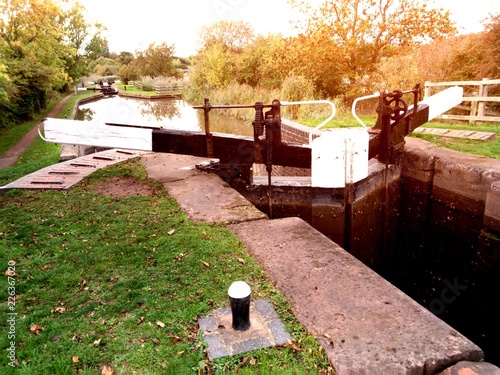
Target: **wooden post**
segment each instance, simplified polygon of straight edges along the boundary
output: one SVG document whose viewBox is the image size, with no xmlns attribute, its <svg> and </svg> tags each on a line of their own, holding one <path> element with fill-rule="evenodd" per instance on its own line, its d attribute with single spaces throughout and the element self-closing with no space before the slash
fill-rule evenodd
<svg viewBox="0 0 500 375">
<path fill-rule="evenodd" d="M 487 97 L 488 95 L 488 78 L 483 78 L 482 81 L 483 82 L 479 87 L 479 97 Z M 478 111 L 477 115 L 480 116 L 485 116 L 486 103 L 485 101 L 482 101 L 478 102 Z M 484 123 L 481 121 L 477 122 L 480 123 Z"/>
<path fill-rule="evenodd" d="M 476 124 L 476 120 L 471 117 L 473 117 L 477 116 L 478 112 L 478 101 L 473 101 L 471 102 L 470 117 L 469 124 L 474 125 Z M 476 97 L 480 94 L 476 91 L 472 93 L 473 94 L 471 95 Z"/>
<path fill-rule="evenodd" d="M 424 99 L 429 97 L 430 95 L 431 97 L 431 85 L 430 87 L 431 82 L 430 81 L 426 81 L 424 86 Z"/>
</svg>

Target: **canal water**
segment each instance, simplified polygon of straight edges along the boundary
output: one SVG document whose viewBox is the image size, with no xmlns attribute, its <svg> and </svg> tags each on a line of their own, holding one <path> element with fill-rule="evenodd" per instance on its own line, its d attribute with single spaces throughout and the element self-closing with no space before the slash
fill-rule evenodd
<svg viewBox="0 0 500 375">
<path fill-rule="evenodd" d="M 113 96 L 81 104 L 78 108 L 76 119 L 81 120 L 102 123 L 113 123 L 131 125 L 158 126 L 168 129 L 199 131 L 204 131 L 204 123 L 203 110 L 195 109 L 183 100 L 174 98 L 166 99 L 144 100 Z M 210 131 L 215 132 L 250 136 L 254 134 L 251 122 L 246 123 L 239 119 L 222 116 L 214 110 L 210 112 Z"/>
</svg>

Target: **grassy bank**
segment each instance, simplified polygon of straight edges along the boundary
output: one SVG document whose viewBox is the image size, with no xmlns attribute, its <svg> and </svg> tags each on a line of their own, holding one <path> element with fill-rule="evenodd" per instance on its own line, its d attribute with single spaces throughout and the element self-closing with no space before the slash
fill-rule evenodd
<svg viewBox="0 0 500 375">
<path fill-rule="evenodd" d="M 40 137 L 36 137 L 34 141 L 11 168 L 0 169 L 0 187 L 30 173 L 34 172 L 40 169 L 58 162 L 60 150 L 61 146 L 44 142 Z M 32 120 L 8 129 L 0 129 L 0 154 L 2 154 L 18 142 L 27 133 L 52 111 L 57 104 L 66 94 L 58 97 L 52 101 L 48 107 Z M 78 100 L 96 94 L 90 91 L 80 91 L 75 95 L 71 96 L 65 103 L 61 110 L 53 117 L 64 118 L 71 114 Z"/>
<path fill-rule="evenodd" d="M 279 372 L 294 373 L 317 372 L 328 367 L 324 352 L 294 318 L 286 301 L 266 278 L 263 272 L 233 235 L 222 226 L 192 223 L 159 184 L 146 178 L 146 172 L 138 160 L 99 171 L 70 191 L 13 191 L 0 198 L 0 244 L 2 269 L 15 262 L 16 355 L 20 367 L 14 373 L 99 373 L 101 366 L 109 366 L 119 373 L 194 373 L 207 370 L 219 372 L 234 371 L 240 368 L 262 373 Z M 293 345 L 267 349 L 209 362 L 204 352 L 205 346 L 197 327 L 197 318 L 215 308 L 228 305 L 227 289 L 231 282 L 242 278 L 252 286 L 254 298 L 268 298 L 273 304 L 295 341 Z M 151 196 L 115 198 L 93 193 L 94 187 L 113 176 L 128 176 L 142 181 L 155 191 Z M 2 301 L 7 301 L 7 278 L 3 278 L 1 284 Z M 8 336 L 1 335 L 1 348 L 9 348 Z M 1 304 L 2 316 L 6 316 L 10 305 Z M 7 359 L 4 354 L 0 360 L 5 367 Z"/>
<path fill-rule="evenodd" d="M 412 136 L 431 142 L 439 146 L 458 151 L 493 158 L 500 159 L 500 123 L 495 123 L 483 124 L 479 125 L 438 122 L 432 122 L 423 126 L 427 128 L 440 128 L 447 129 L 492 132 L 496 134 L 494 139 L 486 141 L 481 141 L 464 139 L 440 137 L 426 134 L 413 133 Z"/>
<path fill-rule="evenodd" d="M 331 373 L 324 351 L 296 320 L 285 298 L 273 286 L 234 235 L 221 225 L 210 225 L 191 222 L 160 184 L 147 178 L 147 172 L 137 159 L 98 171 L 68 191 L 35 191 L 13 190 L 0 197 L 0 261 L 4 273 L 10 268 L 17 275 L 9 278 L 7 274 L 0 282 L 0 315 L 11 319 L 2 321 L 5 334 L 0 335 L 0 346 L 4 349 L 15 348 L 15 361 L 7 357 L 12 350 L 4 350 L 0 360 L 3 374 L 99 374 L 110 369 L 116 374 L 269 373 Z M 254 298 L 265 298 L 270 300 L 294 341 L 288 345 L 208 361 L 205 352 L 206 347 L 197 326 L 197 318 L 216 308 L 228 305 L 227 290 L 230 283 L 241 278 L 251 285 Z M 15 167 L 0 171 L 0 179 L 10 179 L 24 171 L 34 170 L 58 157 L 58 148 L 37 139 Z M 148 186 L 154 192 L 147 196 L 111 197 L 96 193 L 94 188 L 114 176 L 133 178 Z M 60 111 L 63 118 L 71 102 Z"/>
</svg>

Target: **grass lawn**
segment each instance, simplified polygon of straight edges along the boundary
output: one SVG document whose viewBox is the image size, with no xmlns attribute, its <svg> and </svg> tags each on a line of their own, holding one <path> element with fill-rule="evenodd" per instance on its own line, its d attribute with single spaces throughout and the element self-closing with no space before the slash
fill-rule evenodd
<svg viewBox="0 0 500 375">
<path fill-rule="evenodd" d="M 461 130 L 467 130 L 491 132 L 497 133 L 493 140 L 485 141 L 441 137 L 427 134 L 413 133 L 409 136 L 422 139 L 443 147 L 466 153 L 474 154 L 498 159 L 500 156 L 500 123 L 490 123 L 478 125 L 460 123 L 442 122 L 438 120 L 426 124 L 421 127 L 428 128 L 439 128 Z M 324 128 L 353 127 L 358 127 L 361 125 L 349 114 L 342 114 L 335 118 L 328 123 Z M 376 124 L 376 116 L 362 115 L 360 117 L 365 124 L 370 127 Z M 321 120 L 313 119 L 315 120 L 298 120 L 302 124 L 314 127 L 320 124 Z"/>
<path fill-rule="evenodd" d="M 137 94 L 147 96 L 154 96 L 161 95 L 154 91 L 146 91 L 140 90 L 134 86 L 133 85 L 129 85 L 119 84 L 115 83 L 114 86 L 121 92 L 131 94 Z M 182 93 L 180 92 L 172 92 L 172 94 L 176 94 L 180 95 Z"/>
<path fill-rule="evenodd" d="M 99 373 L 101 366 L 109 366 L 119 373 L 194 373 L 208 369 L 216 372 L 235 371 L 241 367 L 251 372 L 269 373 L 273 370 L 290 373 L 315 372 L 328 367 L 324 351 L 294 318 L 285 299 L 271 284 L 240 243 L 224 226 L 192 223 L 157 182 L 147 180 L 145 170 L 137 160 L 96 172 L 82 183 L 68 191 L 13 191 L 0 198 L 0 258 L 5 270 L 15 262 L 16 323 L 15 328 L 16 354 L 20 368 L 2 373 Z M 270 299 L 295 341 L 293 345 L 263 350 L 208 362 L 204 353 L 205 346 L 197 329 L 197 318 L 215 308 L 228 305 L 227 290 L 231 282 L 244 279 L 251 285 L 254 298 Z M 154 187 L 157 194 L 147 197 L 110 198 L 93 192 L 94 185 L 115 175 L 135 177 Z M 7 278 L 2 278 L 0 290 L 7 302 Z M 9 348 L 8 335 L 2 335 L 0 341 L 3 348 Z M 9 304 L 1 304 L 2 316 L 7 316 Z M 4 367 L 8 359 L 3 355 L 0 361 Z"/>
<path fill-rule="evenodd" d="M 272 373 L 331 373 L 325 353 L 313 336 L 309 335 L 294 317 L 286 300 L 274 287 L 235 236 L 222 225 L 210 225 L 191 222 L 159 183 L 147 179 L 145 169 L 139 161 L 131 160 L 96 172 L 68 191 L 35 191 L 13 190 L 0 197 L 0 261 L 4 273 L 10 268 L 16 277 L 3 277 L 0 282 L 2 327 L 0 345 L 4 350 L 0 360 L 1 374 L 101 374 L 112 368 L 115 374 Z M 232 281 L 243 279 L 251 285 L 254 299 L 265 298 L 270 300 L 295 342 L 288 345 L 222 358 L 209 362 L 204 351 L 205 346 L 197 326 L 197 318 L 216 308 L 229 305 L 227 290 Z M 0 183 L 57 161 L 59 149 L 38 139 L 14 167 L 0 170 Z M 155 192 L 152 196 L 110 197 L 95 193 L 93 187 L 113 176 L 129 176 L 151 186 Z M 9 348 L 14 348 L 16 369 L 10 366 Z"/>
<path fill-rule="evenodd" d="M 500 157 L 500 123 L 493 123 L 477 125 L 467 124 L 462 124 L 439 122 L 432 122 L 423 126 L 426 128 L 439 128 L 461 130 L 466 130 L 490 132 L 497 133 L 494 139 L 486 141 L 482 141 L 463 139 L 441 137 L 425 134 L 413 133 L 412 136 L 434 143 L 439 146 L 466 153 L 474 154 L 499 159 Z"/>
</svg>

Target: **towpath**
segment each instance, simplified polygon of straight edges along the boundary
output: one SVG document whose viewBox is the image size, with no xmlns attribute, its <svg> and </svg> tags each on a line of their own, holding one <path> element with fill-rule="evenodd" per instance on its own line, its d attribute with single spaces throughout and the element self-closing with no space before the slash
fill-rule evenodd
<svg viewBox="0 0 500 375">
<path fill-rule="evenodd" d="M 0 168 L 8 168 L 14 165 L 25 150 L 29 147 L 36 137 L 38 135 L 37 126 L 34 126 L 21 140 L 8 150 L 4 154 L 0 156 Z M 59 112 L 69 98 L 74 94 L 72 93 L 62 99 L 47 115 L 47 117 L 55 117 Z"/>
</svg>

